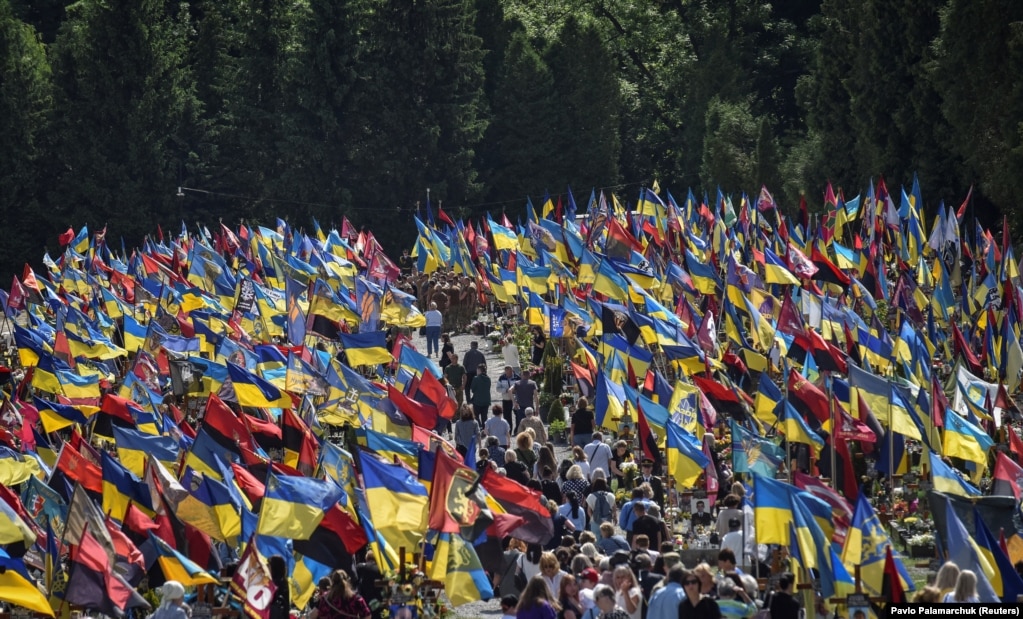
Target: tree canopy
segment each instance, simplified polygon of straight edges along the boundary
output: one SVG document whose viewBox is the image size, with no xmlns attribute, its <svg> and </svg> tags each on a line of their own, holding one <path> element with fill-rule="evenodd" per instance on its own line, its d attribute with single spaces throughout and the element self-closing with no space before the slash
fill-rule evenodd
<svg viewBox="0 0 1023 619">
<path fill-rule="evenodd" d="M 933 216 L 941 201 L 958 203 L 971 185 L 977 217 L 1005 212 L 1016 227 L 1023 219 L 1016 197 L 1023 189 L 1023 84 L 1013 76 L 1023 73 L 1023 4 L 992 0 L 802 0 L 781 3 L 606 0 L 135 0 L 0 0 L 0 199 L 3 203 L 0 261 L 7 272 L 20 270 L 24 255 L 36 256 L 70 225 L 104 229 L 132 244 L 158 224 L 290 218 L 299 226 L 348 218 L 358 226 L 371 223 L 383 244 L 407 243 L 415 232 L 410 217 L 429 198 L 457 217 L 488 209 L 520 215 L 528 198 L 608 188 L 627 204 L 655 180 L 677 192 L 738 197 L 767 185 L 783 209 L 794 209 L 803 194 L 811 208 L 820 207 L 826 182 L 851 197 L 882 176 L 892 190 L 920 176 L 925 214 Z"/>
</svg>

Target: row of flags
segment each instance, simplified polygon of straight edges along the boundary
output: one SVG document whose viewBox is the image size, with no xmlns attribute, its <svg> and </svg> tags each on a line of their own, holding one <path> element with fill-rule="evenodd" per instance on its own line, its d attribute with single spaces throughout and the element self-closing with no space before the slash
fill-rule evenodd
<svg viewBox="0 0 1023 619">
<path fill-rule="evenodd" d="M 431 574 L 446 582 L 454 603 L 489 596 L 482 568 L 490 544 L 504 533 L 539 542 L 553 534 L 548 513 L 536 494 L 496 474 L 476 475 L 434 430 L 454 413 L 435 364 L 401 337 L 388 347 L 380 325 L 413 328 L 426 324 L 413 298 L 395 285 L 399 272 L 374 237 L 343 222 L 340 230 L 299 232 L 280 219 L 274 228 L 245 225 L 158 235 L 130 254 L 83 228 L 41 275 L 27 267 L 1 299 L 25 373 L 2 403 L 9 448 L 0 484 L 21 487 L 27 517 L 8 518 L 6 548 L 56 559 L 85 537 L 63 534 L 54 554 L 42 524 L 90 506 L 101 518 L 83 532 L 98 536 L 118 525 L 140 553 L 147 570 L 157 567 L 185 582 L 199 582 L 216 569 L 215 542 L 244 545 L 288 559 L 295 601 L 312 588 L 316 576 L 367 544 L 384 571 L 397 562 L 397 549 L 424 549 Z M 522 306 L 524 318 L 555 336 L 577 338 L 571 371 L 595 401 L 599 426 L 613 428 L 629 418 L 637 422 L 642 448 L 684 486 L 716 478 L 709 430 L 731 417 L 734 470 L 755 473 L 779 458 L 778 437 L 837 453 L 846 497 L 860 500 L 846 442 L 897 444 L 889 469 L 905 466 L 905 437 L 927 443 L 934 463 L 962 454 L 983 472 L 984 424 L 1013 413 L 1009 395 L 1018 389 L 1018 371 L 986 383 L 983 370 L 1018 358 L 1018 272 L 1006 239 L 1001 250 L 983 230 L 968 244 L 953 236 L 947 213 L 933 245 L 923 242 L 919 192 L 911 189 L 897 209 L 882 182 L 862 200 L 828 195 L 825 218 L 787 220 L 765 189 L 756 200 L 682 201 L 645 189 L 631 212 L 613 196 L 593 195 L 583 217 L 545 201 L 541 218 L 527 205 L 526 222 L 494 221 L 419 220 L 414 258 L 420 270 L 449 269 L 469 276 L 498 301 Z M 791 531 L 777 534 L 795 555 L 800 541 L 820 538 L 803 507 L 792 508 Z M 818 555 L 805 545 L 799 559 L 808 566 L 849 565 L 842 547 Z M 356 442 L 346 451 L 324 439 L 325 425 L 355 427 Z M 939 386 L 930 359 L 959 357 L 951 383 Z M 200 401 L 201 422 L 193 425 L 174 402 Z M 765 377 L 770 366 L 783 369 L 784 390 Z M 114 449 L 98 453 L 82 436 L 104 439 Z M 952 301 L 935 292 L 947 279 Z M 898 267 L 894 286 L 885 274 Z"/>
<path fill-rule="evenodd" d="M 399 569 L 399 551 L 424 553 L 428 577 L 444 582 L 453 605 L 493 595 L 476 549 L 491 552 L 508 533 L 545 544 L 554 533 L 551 518 L 539 495 L 501 476 L 480 477 L 434 429 L 456 413 L 437 366 L 403 337 L 389 343 L 381 326 L 417 327 L 426 323 L 413 297 L 393 286 L 399 272 L 369 233 L 353 233 L 347 220 L 341 232 L 302 234 L 280 222 L 277 229 L 241 227 L 147 239 L 145 246 L 127 255 L 108 248 L 105 234 L 73 236 L 57 262 L 46 256 L 47 273 L 37 275 L 29 266 L 2 297 L 5 325 L 13 334 L 23 377 L 5 386 L 0 454 L 0 546 L 4 563 L 0 599 L 50 615 L 76 604 L 117 616 L 146 603 L 133 590 L 146 574 L 150 588 L 172 579 L 190 586 L 216 582 L 225 549 L 240 549 L 243 561 L 232 587 L 250 617 L 265 617 L 264 590 L 253 589 L 270 555 L 286 558 L 292 601 L 303 606 L 320 578 L 333 569 L 353 566 L 353 556 L 367 546 L 385 574 Z M 354 441 L 342 447 L 326 438 L 335 427 L 353 428 Z M 41 594 L 27 567 L 47 568 Z"/>
<path fill-rule="evenodd" d="M 811 218 L 804 200 L 796 217 L 786 217 L 765 187 L 756 197 L 707 196 L 676 201 L 672 194 L 643 188 L 632 208 L 610 195 L 591 195 L 585 215 L 570 214 L 547 197 L 541 210 L 527 203 L 525 218 L 516 223 L 487 215 L 475 221 L 417 222 L 419 233 L 413 252 L 421 270 L 450 269 L 478 279 L 501 302 L 522 307 L 524 319 L 558 337 L 574 338 L 577 352 L 570 365 L 583 390 L 593 394 L 598 424 L 615 429 L 623 422 L 636 422 L 645 455 L 661 462 L 683 487 L 716 477 L 705 434 L 726 414 L 730 421 L 733 471 L 771 476 L 786 459 L 779 439 L 808 446 L 820 466 L 837 469 L 826 474 L 854 506 L 862 498 L 851 452 L 876 453 L 882 474 L 901 474 L 909 471 L 909 440 L 922 444 L 922 468 L 939 491 L 961 497 L 979 497 L 978 480 L 995 472 L 997 491 L 1020 497 L 1014 468 L 1023 454 L 1010 423 L 1021 416 L 1011 397 L 1019 391 L 1023 360 L 1019 270 L 1004 221 L 1001 242 L 966 216 L 969 194 L 957 210 L 939 205 L 928 227 L 920 188 L 915 178 L 911 186 L 891 194 L 883 179 L 851 199 L 827 187 L 823 213 Z M 768 538 L 799 551 L 792 540 L 816 538 L 796 523 L 796 536 L 780 529 Z M 810 552 L 823 546 L 807 543 L 800 563 L 833 567 L 832 556 Z M 991 455 L 996 431 L 1009 438 L 1012 456 Z M 1010 530 L 1007 555 L 1023 559 L 1023 538 Z M 848 571 L 863 558 L 840 547 L 833 549 Z M 966 462 L 961 471 L 949 465 L 949 458 Z M 883 543 L 871 560 L 884 563 Z"/>
</svg>

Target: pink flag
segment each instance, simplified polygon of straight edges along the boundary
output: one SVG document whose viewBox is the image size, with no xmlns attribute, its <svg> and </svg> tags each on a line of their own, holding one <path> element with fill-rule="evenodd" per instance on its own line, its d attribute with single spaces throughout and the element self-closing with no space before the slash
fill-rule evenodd
<svg viewBox="0 0 1023 619">
<path fill-rule="evenodd" d="M 713 440 L 714 435 L 711 433 L 704 434 L 703 449 L 703 454 L 708 458 L 708 463 L 705 469 L 706 485 L 707 497 L 710 507 L 713 508 L 719 491 L 719 481 L 708 441 Z"/>
</svg>

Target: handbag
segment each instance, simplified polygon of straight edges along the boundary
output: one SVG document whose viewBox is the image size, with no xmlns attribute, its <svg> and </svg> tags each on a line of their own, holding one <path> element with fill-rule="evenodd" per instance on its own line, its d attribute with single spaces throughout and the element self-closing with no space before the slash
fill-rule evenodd
<svg viewBox="0 0 1023 619">
<path fill-rule="evenodd" d="M 516 563 L 517 567 L 514 577 L 514 583 L 517 590 L 521 592 L 526 586 L 528 582 L 523 570 L 522 559 L 524 555 L 520 555 Z"/>
</svg>

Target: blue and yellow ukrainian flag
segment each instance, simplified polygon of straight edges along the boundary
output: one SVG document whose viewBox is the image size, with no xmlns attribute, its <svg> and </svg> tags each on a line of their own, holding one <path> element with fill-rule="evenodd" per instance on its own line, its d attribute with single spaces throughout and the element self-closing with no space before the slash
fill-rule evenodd
<svg viewBox="0 0 1023 619">
<path fill-rule="evenodd" d="M 431 579 L 443 581 L 452 605 L 457 606 L 473 601 L 488 600 L 495 594 L 473 546 L 468 543 L 457 533 L 438 533 L 430 531 L 424 551 L 428 566 L 427 574 Z"/>
<path fill-rule="evenodd" d="M 987 467 L 988 452 L 994 445 L 994 441 L 987 433 L 953 411 L 946 411 L 943 442 L 943 452 L 945 456 L 960 458 L 977 464 L 981 470 Z"/>
<path fill-rule="evenodd" d="M 784 483 L 759 474 L 754 474 L 752 488 L 755 524 L 758 543 L 768 544 L 773 543 L 787 547 L 791 544 L 790 527 L 794 519 L 790 495 L 795 488 Z"/>
<path fill-rule="evenodd" d="M 939 455 L 930 450 L 929 455 L 929 463 L 934 489 L 943 493 L 966 497 L 978 497 L 982 495 L 981 491 L 965 480 L 949 465 L 944 462 Z"/>
<path fill-rule="evenodd" d="M 0 600 L 38 613 L 53 617 L 55 612 L 46 598 L 41 592 L 28 572 L 23 560 L 11 557 L 4 549 L 0 547 Z"/>
<path fill-rule="evenodd" d="M 506 227 L 496 223 L 488 213 L 487 220 L 494 242 L 494 248 L 499 251 L 504 250 L 516 251 L 518 247 L 518 239 L 515 233 Z"/>
<path fill-rule="evenodd" d="M 720 282 L 713 268 L 703 262 L 688 250 L 685 250 L 685 265 L 694 285 L 698 291 L 704 294 L 715 294 L 720 284 Z"/>
<path fill-rule="evenodd" d="M 228 375 L 232 382 L 238 404 L 242 406 L 249 406 L 263 408 L 289 408 L 293 405 L 291 398 L 284 392 L 258 375 L 249 372 L 244 368 L 228 361 Z"/>
<path fill-rule="evenodd" d="M 425 487 L 404 467 L 386 463 L 367 453 L 360 458 L 365 489 L 366 504 L 373 527 L 382 537 L 390 548 L 396 549 L 405 548 L 406 552 L 417 548 L 427 527 L 428 494 Z"/>
<path fill-rule="evenodd" d="M 1023 595 L 1023 581 L 997 540 L 984 522 L 979 512 L 975 507 L 974 515 L 975 534 L 972 541 L 978 554 L 992 569 L 991 573 L 985 573 L 996 594 L 1003 600 L 1008 603 L 1016 601 L 1019 595 Z"/>
<path fill-rule="evenodd" d="M 787 399 L 779 402 L 775 411 L 779 423 L 779 427 L 789 442 L 801 443 L 810 445 L 820 451 L 824 446 L 824 440 L 811 429 L 810 429 L 802 415 L 794 408 Z"/>
<path fill-rule="evenodd" d="M 47 434 L 70 426 L 75 423 L 86 424 L 88 420 L 100 408 L 91 406 L 82 406 L 78 407 L 56 403 L 35 396 L 33 401 L 35 407 L 38 411 L 44 430 Z"/>
<path fill-rule="evenodd" d="M 389 461 L 400 460 L 413 468 L 417 466 L 419 452 L 421 448 L 420 444 L 382 432 L 363 427 L 358 429 L 356 435 L 359 443 Z"/>
<path fill-rule="evenodd" d="M 776 406 L 784 399 L 782 392 L 770 377 L 767 372 L 762 372 L 759 377 L 758 388 L 755 395 L 754 408 L 755 416 L 761 421 L 769 425 L 773 425 L 777 420 L 775 413 Z"/>
<path fill-rule="evenodd" d="M 102 481 L 102 508 L 104 513 L 117 520 L 122 521 L 130 503 L 151 515 L 153 514 L 152 498 L 148 486 L 136 477 L 115 459 L 104 451 L 101 455 Z"/>
<path fill-rule="evenodd" d="M 597 372 L 596 380 L 594 408 L 599 416 L 596 420 L 597 427 L 610 429 L 617 426 L 617 422 L 624 414 L 625 393 L 620 383 L 614 383 L 602 369 Z M 616 423 L 612 426 L 612 422 Z"/>
<path fill-rule="evenodd" d="M 225 483 L 187 467 L 180 480 L 183 487 L 187 490 L 188 494 L 181 499 L 175 507 L 175 513 L 183 521 L 202 531 L 214 539 L 231 543 L 236 542 L 242 527 L 240 512 L 241 504 L 232 502 L 232 493 Z"/>
<path fill-rule="evenodd" d="M 162 539 L 150 531 L 149 538 L 157 557 L 157 561 L 166 580 L 175 580 L 188 587 L 210 584 L 219 585 L 219 580 L 182 554 L 170 546 Z"/>
<path fill-rule="evenodd" d="M 270 471 L 266 485 L 266 492 L 261 504 L 257 529 L 257 534 L 302 540 L 310 538 L 322 520 L 326 511 L 332 509 L 345 495 L 337 483 L 305 477 L 278 475 Z"/>
<path fill-rule="evenodd" d="M 608 259 L 604 258 L 599 261 L 595 272 L 595 276 L 593 284 L 593 290 L 602 294 L 613 300 L 624 301 L 629 298 L 628 291 L 630 287 L 629 281 L 616 270 Z"/>
<path fill-rule="evenodd" d="M 350 366 L 373 365 L 391 363 L 394 359 L 386 347 L 386 333 L 382 331 L 372 331 L 355 334 L 348 334 L 340 333 L 339 337 Z"/>
<path fill-rule="evenodd" d="M 100 398 L 99 381 L 98 377 L 81 377 L 69 367 L 54 356 L 45 355 L 40 357 L 32 378 L 32 386 L 41 390 L 75 399 Z"/>
<path fill-rule="evenodd" d="M 764 282 L 768 284 L 784 284 L 799 285 L 800 281 L 788 269 L 782 260 L 768 247 L 764 247 L 764 259 L 765 275 Z"/>
<path fill-rule="evenodd" d="M 709 462 L 698 439 L 684 429 L 680 425 L 669 419 L 666 424 L 666 458 L 668 474 L 672 476 L 681 487 L 692 487 L 706 468 Z"/>
<path fill-rule="evenodd" d="M 305 608 L 316 591 L 321 578 L 328 577 L 334 569 L 329 566 L 322 564 L 297 552 L 293 552 L 294 564 L 289 580 L 289 584 L 291 588 L 291 601 L 299 608 Z"/>
<path fill-rule="evenodd" d="M 162 462 L 169 467 L 178 459 L 179 447 L 176 440 L 169 436 L 159 436 L 115 425 L 112 428 L 117 452 L 121 463 L 134 474 L 141 478 L 144 474 L 145 463 L 147 456 L 151 456 Z"/>
<path fill-rule="evenodd" d="M 997 566 L 989 564 L 987 555 L 980 549 L 976 540 L 969 533 L 956 513 L 951 501 L 945 498 L 945 540 L 947 544 L 948 560 L 953 562 L 963 570 L 972 570 L 976 578 L 976 584 L 975 593 L 981 603 L 997 603 L 1002 600 L 998 597 L 1002 593 L 997 591 L 990 579 L 997 574 Z"/>
</svg>

